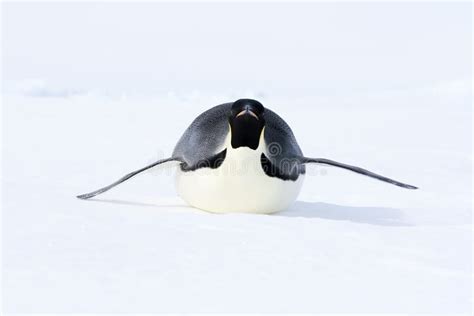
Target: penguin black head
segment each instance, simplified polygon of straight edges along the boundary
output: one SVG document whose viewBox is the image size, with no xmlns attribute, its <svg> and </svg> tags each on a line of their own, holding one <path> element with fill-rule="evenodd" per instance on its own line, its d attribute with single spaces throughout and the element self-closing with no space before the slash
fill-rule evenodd
<svg viewBox="0 0 474 316">
<path fill-rule="evenodd" d="M 229 120 L 231 128 L 231 144 L 233 148 L 248 147 L 254 150 L 258 149 L 261 134 L 265 125 L 264 112 L 265 109 L 261 103 L 252 99 L 239 99 L 233 103 Z"/>
</svg>

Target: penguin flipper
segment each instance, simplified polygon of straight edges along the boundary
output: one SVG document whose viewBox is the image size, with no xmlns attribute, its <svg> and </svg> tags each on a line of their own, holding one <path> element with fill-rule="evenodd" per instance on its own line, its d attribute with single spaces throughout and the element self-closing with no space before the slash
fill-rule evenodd
<svg viewBox="0 0 474 316">
<path fill-rule="evenodd" d="M 105 192 L 118 185 L 125 181 L 142 172 L 149 169 L 161 164 L 172 161 L 183 162 L 183 160 L 179 158 L 172 157 L 170 158 L 163 159 L 157 161 L 152 164 L 135 171 L 132 172 L 124 176 L 110 185 L 104 187 L 89 193 L 78 195 L 77 198 L 82 199 L 88 199 L 95 196 Z"/>
<path fill-rule="evenodd" d="M 362 168 L 341 163 L 331 160 L 323 158 L 313 158 L 301 157 L 300 159 L 301 163 L 305 164 L 310 163 L 314 163 L 328 165 L 337 167 L 341 168 L 360 174 L 377 179 L 378 180 L 382 181 L 401 187 L 408 189 L 418 189 L 418 187 L 400 182 L 383 176 L 372 172 Z"/>
</svg>

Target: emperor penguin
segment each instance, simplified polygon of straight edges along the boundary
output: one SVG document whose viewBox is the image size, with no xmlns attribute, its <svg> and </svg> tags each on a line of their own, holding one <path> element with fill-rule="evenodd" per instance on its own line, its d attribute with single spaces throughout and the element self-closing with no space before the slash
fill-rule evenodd
<svg viewBox="0 0 474 316">
<path fill-rule="evenodd" d="M 152 164 L 128 174 L 108 186 L 89 193 L 77 196 L 81 199 L 88 199 L 104 192 L 140 173 L 161 164 L 174 162 L 178 168 L 176 175 L 176 187 L 179 195 L 191 206 L 207 211 L 217 213 L 241 212 L 252 213 L 273 213 L 286 209 L 297 197 L 301 189 L 306 171 L 306 164 L 319 164 L 341 168 L 407 189 L 417 189 L 417 187 L 385 177 L 362 168 L 323 158 L 310 158 L 304 156 L 290 127 L 280 116 L 254 99 L 240 99 L 236 101 L 215 106 L 198 116 L 185 131 L 175 147 L 171 157 L 157 161 Z"/>
</svg>

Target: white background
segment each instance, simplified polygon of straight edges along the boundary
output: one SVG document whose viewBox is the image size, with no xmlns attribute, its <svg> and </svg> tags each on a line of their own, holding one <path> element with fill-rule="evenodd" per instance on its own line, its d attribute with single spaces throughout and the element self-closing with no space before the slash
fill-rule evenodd
<svg viewBox="0 0 474 316">
<path fill-rule="evenodd" d="M 3 192 L 3 271 L 4 309 L 11 312 L 213 312 L 408 312 L 469 313 L 472 305 L 471 144 L 472 107 L 471 54 L 471 3 L 393 3 L 222 4 L 95 3 L 73 4 L 2 4 Z M 311 168 L 299 200 L 289 210 L 272 216 L 238 214 L 217 216 L 187 207 L 174 192 L 172 170 L 150 171 L 91 201 L 76 200 L 75 195 L 93 190 L 172 152 L 174 144 L 194 117 L 213 105 L 251 96 L 281 115 L 293 129 L 306 156 L 323 157 L 361 166 L 421 188 L 411 192 L 334 168 Z"/>
</svg>

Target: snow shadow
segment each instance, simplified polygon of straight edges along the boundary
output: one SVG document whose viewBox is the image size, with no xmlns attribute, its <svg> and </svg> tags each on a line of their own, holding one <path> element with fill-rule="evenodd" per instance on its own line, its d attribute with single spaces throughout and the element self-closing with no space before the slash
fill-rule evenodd
<svg viewBox="0 0 474 316">
<path fill-rule="evenodd" d="M 393 208 L 377 207 L 361 207 L 345 206 L 320 202 L 312 202 L 296 201 L 290 208 L 282 212 L 275 214 L 277 216 L 315 218 L 334 220 L 345 221 L 383 226 L 413 226 L 409 223 L 404 219 L 404 215 L 401 210 Z"/>
</svg>

